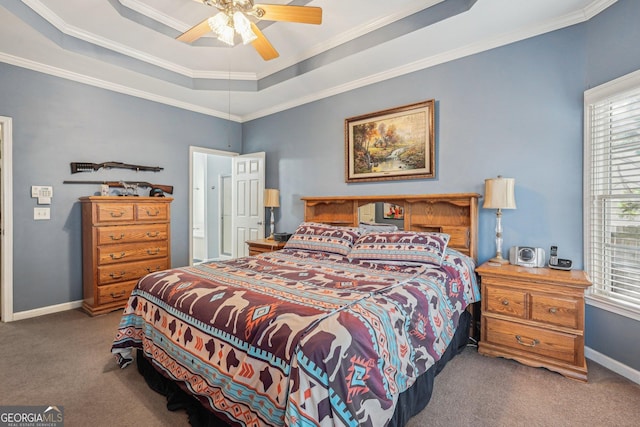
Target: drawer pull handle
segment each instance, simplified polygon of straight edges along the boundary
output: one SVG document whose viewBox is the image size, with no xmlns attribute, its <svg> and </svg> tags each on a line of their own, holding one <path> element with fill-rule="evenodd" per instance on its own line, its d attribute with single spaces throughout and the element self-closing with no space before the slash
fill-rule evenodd
<svg viewBox="0 0 640 427">
<path fill-rule="evenodd" d="M 110 235 L 111 240 L 114 241 L 122 240 L 124 238 L 125 234 L 123 233 L 121 233 L 119 237 L 113 236 L 115 235 Z"/>
<path fill-rule="evenodd" d="M 113 279 L 120 279 L 124 277 L 125 277 L 126 273 L 125 270 L 118 275 L 118 273 L 110 273 L 110 277 Z"/>
<path fill-rule="evenodd" d="M 147 254 L 150 255 L 158 255 L 156 254 L 160 253 L 160 248 L 158 248 L 154 251 L 150 249 L 147 249 Z"/>
<path fill-rule="evenodd" d="M 160 210 L 159 209 L 155 209 L 155 211 L 151 211 L 147 209 L 146 212 L 148 216 L 158 216 L 160 212 Z"/>
<path fill-rule="evenodd" d="M 124 211 L 120 211 L 119 213 L 114 212 L 110 212 L 111 217 L 118 218 L 118 217 L 122 217 L 124 215 Z"/>
<path fill-rule="evenodd" d="M 524 342 L 521 337 L 522 336 L 516 335 L 515 337 L 518 343 L 524 346 L 530 347 L 534 347 L 541 343 L 540 342 L 540 341 L 536 339 L 531 340 L 531 342 L 529 343 Z"/>
<path fill-rule="evenodd" d="M 120 255 L 115 254 L 111 253 L 110 255 L 111 259 L 116 260 L 124 258 L 126 256 L 126 252 L 121 252 Z"/>
<path fill-rule="evenodd" d="M 509 301 L 507 300 L 502 300 L 502 305 L 507 306 L 509 305 Z"/>
<path fill-rule="evenodd" d="M 157 231 L 154 233 L 148 232 L 146 233 L 147 237 L 151 238 L 155 238 L 155 237 L 159 236 L 160 232 L 158 231 Z"/>
<path fill-rule="evenodd" d="M 160 271 L 161 269 L 161 267 L 157 266 L 155 269 L 148 267 L 146 269 L 148 273 L 157 272 L 155 271 Z"/>
<path fill-rule="evenodd" d="M 548 313 L 555 314 L 556 314 L 558 310 L 556 309 L 558 308 L 553 307 L 548 310 L 550 312 Z"/>
<path fill-rule="evenodd" d="M 118 293 L 117 294 L 112 292 L 110 295 L 111 297 L 115 299 L 115 298 L 119 298 L 123 296 L 125 296 L 126 291 L 122 291 Z"/>
</svg>

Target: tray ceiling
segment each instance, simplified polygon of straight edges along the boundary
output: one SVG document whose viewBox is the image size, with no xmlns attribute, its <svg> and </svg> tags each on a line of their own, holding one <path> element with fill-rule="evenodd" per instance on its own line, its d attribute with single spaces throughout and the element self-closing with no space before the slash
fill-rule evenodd
<svg viewBox="0 0 640 427">
<path fill-rule="evenodd" d="M 264 61 L 250 45 L 225 46 L 210 35 L 191 45 L 174 40 L 179 34 L 216 13 L 217 9 L 189 0 L 0 0 L 0 61 L 120 92 L 235 121 L 246 121 L 329 96 L 584 21 L 613 4 L 617 0 L 547 0 L 525 1 L 503 0 L 295 0 L 270 0 L 263 3 L 317 6 L 323 9 L 322 25 L 262 21 L 257 24 L 281 55 L 276 60 Z"/>
</svg>

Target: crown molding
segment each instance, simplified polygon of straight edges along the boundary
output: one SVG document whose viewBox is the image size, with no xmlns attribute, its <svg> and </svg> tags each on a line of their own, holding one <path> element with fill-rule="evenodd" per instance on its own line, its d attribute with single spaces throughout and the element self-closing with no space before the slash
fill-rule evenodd
<svg viewBox="0 0 640 427">
<path fill-rule="evenodd" d="M 80 83 L 147 100 L 207 115 L 237 122 L 241 122 L 241 117 L 227 112 L 223 112 L 198 105 L 177 100 L 173 98 L 163 96 L 122 85 L 117 84 L 100 79 L 29 60 L 0 52 L 0 61 L 12 65 Z"/>
</svg>

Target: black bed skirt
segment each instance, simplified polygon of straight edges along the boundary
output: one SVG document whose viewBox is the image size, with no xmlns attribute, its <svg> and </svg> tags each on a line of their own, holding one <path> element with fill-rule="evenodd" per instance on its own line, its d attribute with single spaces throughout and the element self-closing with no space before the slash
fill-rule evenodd
<svg viewBox="0 0 640 427">
<path fill-rule="evenodd" d="M 415 415 L 425 408 L 432 395 L 435 376 L 443 369 L 446 364 L 464 349 L 468 342 L 468 333 L 471 316 L 466 310 L 460 318 L 458 327 L 452 341 L 439 361 L 417 379 L 415 383 L 407 390 L 400 394 L 394 414 L 387 427 L 402 427 Z M 196 427 L 224 427 L 230 425 L 202 406 L 198 400 L 184 391 L 173 381 L 160 374 L 139 349 L 136 356 L 138 369 L 151 389 L 167 397 L 167 408 L 172 411 L 183 410 L 187 412 L 190 425 Z"/>
</svg>

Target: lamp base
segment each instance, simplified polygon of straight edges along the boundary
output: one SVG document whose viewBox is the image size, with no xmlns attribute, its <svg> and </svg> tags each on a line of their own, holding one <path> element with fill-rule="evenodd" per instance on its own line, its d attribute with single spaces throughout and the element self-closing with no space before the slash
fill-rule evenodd
<svg viewBox="0 0 640 427">
<path fill-rule="evenodd" d="M 509 264 L 509 261 L 503 258 L 499 255 L 496 256 L 488 260 L 489 263 L 504 265 Z"/>
<path fill-rule="evenodd" d="M 265 239 L 267 240 L 274 240 L 274 235 L 272 234 Z"/>
</svg>

